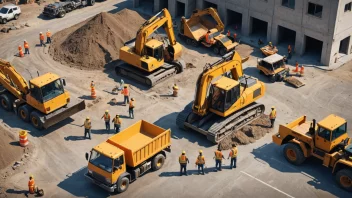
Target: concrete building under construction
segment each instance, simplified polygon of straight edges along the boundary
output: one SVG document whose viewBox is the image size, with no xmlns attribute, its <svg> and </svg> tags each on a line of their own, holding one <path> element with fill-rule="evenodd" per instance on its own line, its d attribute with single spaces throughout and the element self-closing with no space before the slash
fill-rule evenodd
<svg viewBox="0 0 352 198">
<path fill-rule="evenodd" d="M 247 36 L 253 35 L 273 42 L 274 45 L 283 44 L 291 44 L 294 48 L 295 53 L 299 55 L 315 56 L 323 65 L 333 65 L 336 61 L 346 62 L 352 58 L 352 43 L 350 38 L 352 33 L 352 7 L 352 0 L 225 0 L 134 0 L 134 7 L 142 6 L 147 2 L 153 6 L 153 11 L 156 12 L 163 8 L 168 8 L 171 14 L 175 17 L 184 16 L 189 17 L 194 9 L 202 9 L 208 7 L 212 7 L 216 8 L 226 25 L 240 29 L 242 35 Z"/>
</svg>

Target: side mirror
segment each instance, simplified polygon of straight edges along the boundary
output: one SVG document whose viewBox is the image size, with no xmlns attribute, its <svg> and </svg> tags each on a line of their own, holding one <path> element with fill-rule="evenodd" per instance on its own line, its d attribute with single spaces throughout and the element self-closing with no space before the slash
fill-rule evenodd
<svg viewBox="0 0 352 198">
<path fill-rule="evenodd" d="M 62 79 L 62 82 L 64 86 L 66 86 L 66 82 L 65 79 Z"/>
<path fill-rule="evenodd" d="M 85 153 L 85 157 L 88 162 L 89 156 L 89 154 L 87 153 Z"/>
</svg>

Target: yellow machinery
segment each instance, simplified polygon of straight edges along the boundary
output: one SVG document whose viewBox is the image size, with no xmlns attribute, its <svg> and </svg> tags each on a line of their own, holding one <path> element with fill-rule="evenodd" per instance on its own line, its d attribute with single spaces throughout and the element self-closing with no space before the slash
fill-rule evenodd
<svg viewBox="0 0 352 198">
<path fill-rule="evenodd" d="M 134 181 L 151 169 L 155 171 L 160 169 L 163 165 L 165 161 L 166 155 L 165 151 L 171 152 L 171 129 L 166 130 L 143 120 L 141 120 L 96 146 L 91 150 L 90 155 L 86 152 L 86 158 L 88 161 L 88 172 L 84 175 L 88 180 L 96 184 L 106 190 L 110 192 L 116 191 L 120 193 L 126 191 L 130 183 Z"/>
<path fill-rule="evenodd" d="M 280 125 L 278 133 L 272 136 L 274 143 L 278 145 L 285 145 L 283 153 L 286 159 L 292 164 L 299 165 L 303 163 L 306 158 L 313 157 L 320 159 L 324 166 L 333 168 L 332 172 L 335 176 L 337 183 L 344 189 L 348 191 L 352 191 L 352 145 L 347 133 L 347 124 L 346 120 L 338 116 L 331 114 L 316 124 L 316 120 L 311 121 L 307 121 L 305 115 L 286 125 Z"/>
<path fill-rule="evenodd" d="M 65 81 L 55 74 L 51 73 L 48 73 L 33 79 L 28 82 L 21 76 L 9 62 L 0 59 L 0 101 L 2 108 L 8 111 L 14 110 L 18 114 L 21 119 L 27 122 L 30 121 L 34 127 L 40 129 L 49 127 L 84 109 L 85 109 L 85 103 L 84 101 L 74 104 L 70 101 L 70 96 L 69 92 L 65 91 L 63 86 L 65 86 Z"/>
<path fill-rule="evenodd" d="M 186 40 L 186 43 L 195 47 L 199 46 L 201 44 L 206 47 L 213 48 L 214 53 L 223 56 L 227 53 L 235 49 L 238 44 L 237 42 L 233 42 L 232 40 L 222 33 L 224 30 L 224 25 L 215 8 L 207 8 L 203 10 L 195 10 L 189 19 L 187 19 L 184 17 L 181 18 L 181 25 L 179 35 Z M 215 41 L 211 44 L 207 43 L 205 35 L 210 30 L 210 38 Z"/>
<path fill-rule="evenodd" d="M 254 102 L 265 94 L 265 87 L 264 83 L 253 77 L 243 75 L 242 62 L 244 61 L 237 52 L 230 52 L 220 60 L 212 64 L 206 65 L 203 71 L 199 76 L 197 81 L 195 97 L 193 104 L 187 105 L 183 111 L 178 114 L 176 124 L 182 129 L 191 129 L 206 135 L 208 140 L 217 143 L 229 134 L 251 122 L 263 114 L 265 109 L 264 105 Z"/>
<path fill-rule="evenodd" d="M 135 39 L 126 43 L 125 46 L 120 49 L 120 58 L 124 63 L 118 65 L 115 69 L 116 73 L 120 75 L 127 76 L 149 86 L 153 86 L 158 83 L 174 75 L 183 71 L 186 66 L 184 61 L 181 59 L 182 51 L 182 47 L 176 40 L 174 33 L 171 15 L 167 9 L 164 9 L 158 13 L 142 25 L 138 31 Z M 167 35 L 168 39 L 163 41 L 153 38 L 148 38 L 161 27 L 163 27 Z"/>
<path fill-rule="evenodd" d="M 280 55 L 276 54 L 272 55 L 271 55 L 263 59 L 258 59 L 257 63 L 257 67 L 261 73 L 269 77 L 270 81 L 270 82 L 283 81 L 288 74 L 289 72 L 289 70 L 285 68 L 285 64 L 284 57 Z"/>
</svg>

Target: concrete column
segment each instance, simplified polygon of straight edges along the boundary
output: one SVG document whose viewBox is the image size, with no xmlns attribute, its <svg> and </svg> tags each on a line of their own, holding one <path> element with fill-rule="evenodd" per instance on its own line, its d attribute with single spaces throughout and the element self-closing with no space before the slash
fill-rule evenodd
<svg viewBox="0 0 352 198">
<path fill-rule="evenodd" d="M 163 1 L 161 0 L 154 0 L 154 5 L 153 12 L 156 13 L 160 11 L 161 10 L 161 6 L 160 1 Z"/>
<path fill-rule="evenodd" d="M 195 0 L 197 1 L 196 4 L 196 8 L 199 9 L 203 9 L 204 4 L 204 0 Z"/>
<path fill-rule="evenodd" d="M 247 9 L 246 11 L 242 13 L 242 22 L 241 33 L 245 36 L 249 36 L 251 24 L 250 23 L 250 19 L 249 12 Z"/>
<path fill-rule="evenodd" d="M 177 0 L 169 0 L 168 3 L 168 9 L 170 13 L 172 16 L 173 17 L 177 16 L 176 15 L 176 12 Z"/>
<path fill-rule="evenodd" d="M 133 0 L 133 6 L 134 8 L 139 7 L 140 3 L 140 0 Z"/>
<path fill-rule="evenodd" d="M 269 43 L 271 40 L 272 26 L 273 24 L 269 22 L 271 21 L 267 21 L 268 26 L 267 27 L 267 38 L 266 39 Z"/>
<path fill-rule="evenodd" d="M 196 0 L 187 0 L 185 4 L 185 14 L 186 18 L 189 18 L 191 15 L 194 9 L 195 10 L 196 8 L 196 2 L 197 4 Z"/>
<path fill-rule="evenodd" d="M 296 31 L 296 36 L 294 50 L 295 53 L 300 56 L 304 54 L 305 50 L 305 36 L 302 32 Z"/>
<path fill-rule="evenodd" d="M 271 32 L 270 39 L 267 41 L 271 41 L 274 45 L 277 45 L 278 43 L 278 35 L 279 37 L 278 30 L 278 26 L 275 22 L 275 20 L 274 20 L 271 25 Z M 268 31 L 269 29 L 269 22 L 268 24 Z"/>
<path fill-rule="evenodd" d="M 222 1 L 218 1 L 217 6 L 217 10 L 219 14 L 219 15 L 223 22 L 226 18 L 226 12 L 227 14 L 226 9 L 227 11 L 225 3 Z"/>
</svg>

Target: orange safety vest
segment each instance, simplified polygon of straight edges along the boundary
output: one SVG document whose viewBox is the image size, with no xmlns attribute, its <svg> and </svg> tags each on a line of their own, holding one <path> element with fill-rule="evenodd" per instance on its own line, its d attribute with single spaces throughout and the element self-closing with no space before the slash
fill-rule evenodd
<svg viewBox="0 0 352 198">
<path fill-rule="evenodd" d="M 219 150 L 215 151 L 216 159 L 218 160 L 222 160 L 223 156 L 224 155 L 220 152 L 222 151 L 217 151 Z"/>
<path fill-rule="evenodd" d="M 110 121 L 110 114 L 104 114 L 104 116 L 103 116 L 105 121 L 107 122 Z"/>
<path fill-rule="evenodd" d="M 29 45 L 26 41 L 24 44 L 24 48 L 27 49 L 29 49 Z"/>
<path fill-rule="evenodd" d="M 44 40 L 44 35 L 42 34 L 40 34 L 40 40 Z"/>
<path fill-rule="evenodd" d="M 135 107 L 133 103 L 134 101 L 131 100 L 129 103 L 129 108 L 134 108 Z"/>
<path fill-rule="evenodd" d="M 91 121 L 90 120 L 86 120 L 84 124 L 86 130 L 87 129 L 91 129 Z"/>
<path fill-rule="evenodd" d="M 121 124 L 121 119 L 120 118 L 116 118 L 116 116 L 113 120 L 114 124 L 122 125 Z"/>
<path fill-rule="evenodd" d="M 46 36 L 50 38 L 51 36 L 51 32 L 48 31 L 46 34 Z"/>
<path fill-rule="evenodd" d="M 20 45 L 18 48 L 19 51 L 22 51 L 22 47 Z"/>
<path fill-rule="evenodd" d="M 230 154 L 231 158 L 233 158 L 237 157 L 238 150 L 237 147 L 235 147 L 231 149 Z"/>
<path fill-rule="evenodd" d="M 276 110 L 274 110 L 276 109 L 272 110 L 269 117 L 271 118 L 269 119 L 275 119 L 276 117 Z"/>
<path fill-rule="evenodd" d="M 237 35 L 238 34 L 234 33 L 234 39 L 236 39 Z"/>
<path fill-rule="evenodd" d="M 124 96 L 129 96 L 129 92 L 128 88 L 124 88 L 121 92 Z"/>
<path fill-rule="evenodd" d="M 34 193 L 35 189 L 35 183 L 34 179 L 30 179 L 32 180 L 29 180 L 28 185 L 30 194 L 34 194 L 35 192 Z"/>
<path fill-rule="evenodd" d="M 205 164 L 205 160 L 204 156 L 200 156 L 200 154 L 197 158 L 196 163 L 196 165 L 201 164 Z"/>
<path fill-rule="evenodd" d="M 186 155 L 181 155 L 179 158 L 179 163 L 182 164 L 186 164 L 187 163 L 187 159 Z"/>
<path fill-rule="evenodd" d="M 209 34 L 208 32 L 205 36 L 206 38 L 206 42 L 209 43 L 210 43 Z"/>
</svg>

